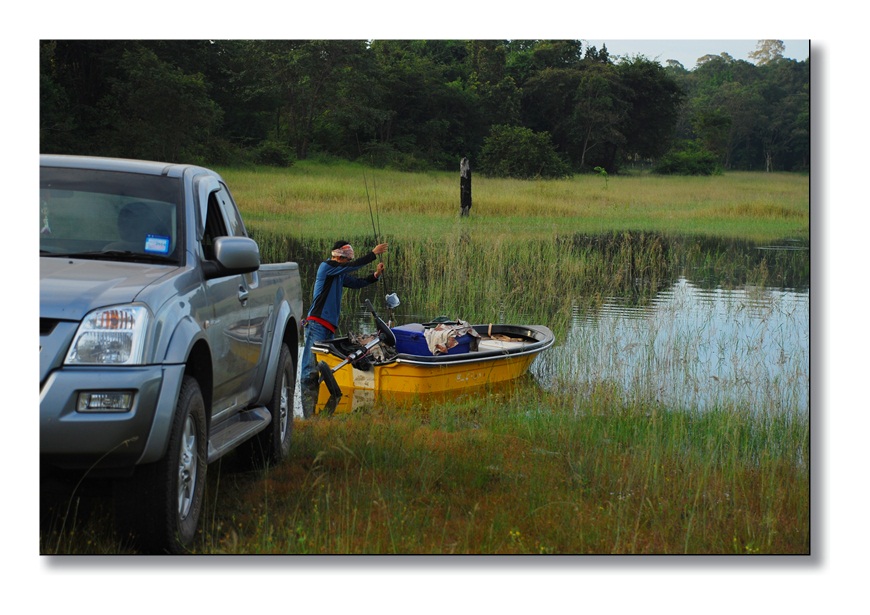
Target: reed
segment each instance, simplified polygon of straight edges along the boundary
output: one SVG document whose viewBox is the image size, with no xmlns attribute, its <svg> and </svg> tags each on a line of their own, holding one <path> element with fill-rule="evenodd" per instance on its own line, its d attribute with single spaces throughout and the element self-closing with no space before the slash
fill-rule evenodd
<svg viewBox="0 0 870 615">
<path fill-rule="evenodd" d="M 467 232 L 439 237 L 425 237 L 393 243 L 384 258 L 388 272 L 381 283 L 347 299 L 361 305 L 364 298 L 370 298 L 375 306 L 381 305 L 384 294 L 396 291 L 403 301 L 395 315 L 398 322 L 426 321 L 441 315 L 473 322 L 547 322 L 559 334 L 565 333 L 577 309 L 595 310 L 606 297 L 622 297 L 636 305 L 648 304 L 681 275 L 689 275 L 702 286 L 732 288 L 749 284 L 762 287 L 806 288 L 809 281 L 807 251 L 768 252 L 734 246 L 733 242 L 626 231 L 592 236 L 573 234 L 538 240 L 497 235 L 479 237 Z M 299 261 L 305 299 L 309 297 L 318 263 L 327 257 L 334 239 L 297 239 L 261 230 L 252 231 L 265 261 Z M 342 330 L 349 330 L 359 314 L 348 305 L 343 312 Z M 355 246 L 370 246 L 373 241 L 365 236 L 346 236 Z"/>
</svg>

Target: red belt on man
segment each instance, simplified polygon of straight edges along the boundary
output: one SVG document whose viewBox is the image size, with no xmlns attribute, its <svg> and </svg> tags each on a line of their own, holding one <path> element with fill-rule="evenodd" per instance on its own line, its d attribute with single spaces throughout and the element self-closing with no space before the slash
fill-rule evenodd
<svg viewBox="0 0 870 615">
<path fill-rule="evenodd" d="M 315 322 L 323 326 L 328 329 L 331 333 L 335 333 L 336 327 L 332 324 L 318 317 L 314 316 L 309 316 L 305 319 L 308 321 Z"/>
</svg>

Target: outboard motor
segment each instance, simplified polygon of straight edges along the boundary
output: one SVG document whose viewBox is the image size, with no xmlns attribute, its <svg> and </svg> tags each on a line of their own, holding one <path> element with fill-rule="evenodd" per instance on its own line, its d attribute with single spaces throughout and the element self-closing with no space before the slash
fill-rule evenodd
<svg viewBox="0 0 870 615">
<path fill-rule="evenodd" d="M 387 346 L 395 347 L 396 343 L 396 339 L 395 335 L 388 325 L 377 315 L 370 301 L 366 298 L 365 302 L 366 306 L 373 316 L 378 333 L 378 335 L 364 346 L 356 350 L 334 368 L 330 369 L 326 363 L 322 361 L 318 364 L 318 369 L 321 375 L 321 378 L 326 384 L 331 396 L 335 397 L 339 397 L 343 394 L 333 375 L 334 372 L 348 364 L 356 361 L 367 354 L 369 350 L 381 343 Z"/>
</svg>

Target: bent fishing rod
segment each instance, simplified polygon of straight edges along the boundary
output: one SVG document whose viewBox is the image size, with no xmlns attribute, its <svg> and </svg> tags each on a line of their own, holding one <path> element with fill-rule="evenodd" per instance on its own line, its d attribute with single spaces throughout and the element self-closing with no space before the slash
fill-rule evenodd
<svg viewBox="0 0 870 615">
<path fill-rule="evenodd" d="M 379 214 L 379 209 L 377 201 L 377 192 L 375 179 L 373 175 L 373 190 L 375 194 L 375 210 L 373 211 L 365 170 L 363 168 L 363 175 L 366 194 L 368 204 L 374 237 L 375 245 L 381 243 L 381 236 Z M 388 320 L 391 324 L 393 319 L 392 310 L 401 303 L 395 292 L 394 292 L 386 294 L 385 301 L 388 312 Z M 386 267 L 382 277 L 386 278 Z M 375 225 L 375 218 L 377 215 L 377 228 Z M 385 281 L 384 288 L 389 291 Z M 379 260 L 381 255 L 378 255 Z"/>
</svg>

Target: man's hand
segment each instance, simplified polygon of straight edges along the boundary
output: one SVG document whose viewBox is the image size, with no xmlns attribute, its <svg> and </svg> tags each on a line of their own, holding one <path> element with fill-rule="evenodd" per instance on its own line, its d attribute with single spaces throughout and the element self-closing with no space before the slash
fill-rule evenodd
<svg viewBox="0 0 870 615">
<path fill-rule="evenodd" d="M 374 274 L 376 278 L 379 278 L 383 273 L 385 268 L 383 262 L 379 262 L 377 266 L 375 274 Z"/>
<path fill-rule="evenodd" d="M 379 255 L 384 253 L 387 251 L 388 245 L 387 243 L 381 243 L 383 244 L 379 244 L 372 250 L 374 254 Z"/>
</svg>

